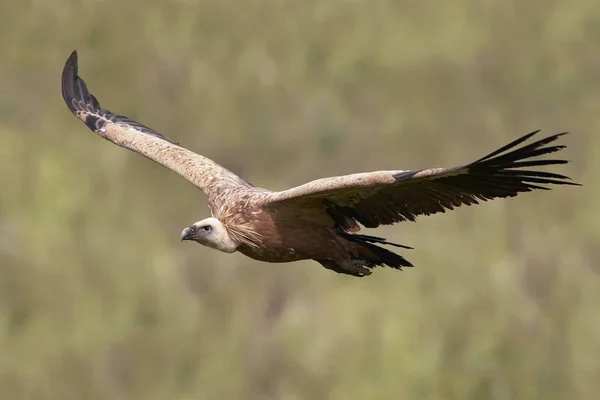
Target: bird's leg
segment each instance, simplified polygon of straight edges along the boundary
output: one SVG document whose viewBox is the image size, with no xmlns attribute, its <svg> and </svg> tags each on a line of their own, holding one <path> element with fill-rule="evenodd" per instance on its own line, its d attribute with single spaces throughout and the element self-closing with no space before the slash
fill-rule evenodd
<svg viewBox="0 0 600 400">
<path fill-rule="evenodd" d="M 368 263 L 364 260 L 353 259 L 349 260 L 339 260 L 317 259 L 317 261 L 326 268 L 330 270 L 334 271 L 338 273 L 359 277 L 370 275 L 372 271 L 364 266 Z"/>
<path fill-rule="evenodd" d="M 349 260 L 337 260 L 336 262 L 340 268 L 343 272 L 351 275 L 360 277 L 369 275 L 373 272 L 369 269 L 364 266 L 368 264 L 367 261 L 358 259 L 353 259 Z"/>
</svg>

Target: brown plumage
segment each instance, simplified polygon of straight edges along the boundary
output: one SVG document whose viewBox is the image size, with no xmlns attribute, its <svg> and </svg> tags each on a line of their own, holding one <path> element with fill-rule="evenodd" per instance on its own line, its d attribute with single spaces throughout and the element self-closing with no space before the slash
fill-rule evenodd
<svg viewBox="0 0 600 400">
<path fill-rule="evenodd" d="M 173 141 L 151 129 L 126 117 L 102 109 L 97 99 L 89 93 L 84 82 L 78 75 L 77 54 L 75 50 L 68 59 L 62 73 L 62 94 L 68 108 L 94 132 L 113 143 L 138 153 L 166 167 L 187 179 L 207 195 L 212 217 L 197 222 L 182 231 L 181 239 L 194 241 L 225 252 L 240 252 L 254 259 L 269 262 L 286 262 L 311 259 L 336 272 L 357 276 L 369 275 L 373 266 L 384 265 L 398 269 L 413 265 L 401 256 L 381 246 L 386 245 L 407 248 L 378 237 L 353 233 L 360 230 L 359 224 L 369 228 L 414 219 L 419 215 L 430 215 L 463 205 L 469 205 L 496 198 L 512 197 L 535 189 L 549 189 L 548 185 L 574 185 L 567 176 L 526 168 L 568 163 L 560 159 L 539 159 L 535 157 L 559 151 L 566 146 L 550 144 L 566 133 L 558 134 L 518 147 L 538 132 L 528 134 L 474 162 L 457 167 L 416 170 L 380 171 L 319 179 L 285 191 L 273 192 L 256 187 L 209 159 L 181 147 Z"/>
</svg>

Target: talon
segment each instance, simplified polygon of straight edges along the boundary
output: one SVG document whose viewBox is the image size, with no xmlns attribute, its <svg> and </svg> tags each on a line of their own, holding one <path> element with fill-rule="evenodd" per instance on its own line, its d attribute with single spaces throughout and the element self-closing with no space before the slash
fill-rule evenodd
<svg viewBox="0 0 600 400">
<path fill-rule="evenodd" d="M 351 260 L 343 260 L 337 262 L 340 267 L 346 272 L 352 275 L 356 276 L 360 276 L 360 277 L 369 275 L 373 272 L 369 268 L 365 267 L 369 263 L 364 260 L 354 259 Z"/>
</svg>

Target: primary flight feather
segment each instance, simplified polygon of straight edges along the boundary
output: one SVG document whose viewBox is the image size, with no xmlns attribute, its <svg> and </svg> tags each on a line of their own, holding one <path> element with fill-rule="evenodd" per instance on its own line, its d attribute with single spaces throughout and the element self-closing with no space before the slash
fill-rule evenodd
<svg viewBox="0 0 600 400">
<path fill-rule="evenodd" d="M 238 251 L 254 259 L 269 262 L 288 262 L 312 258 L 329 270 L 355 276 L 369 275 L 374 266 L 383 265 L 398 269 L 413 266 L 405 258 L 380 246 L 410 247 L 388 242 L 384 238 L 356 233 L 362 225 L 369 228 L 414 219 L 419 215 L 427 215 L 496 198 L 512 197 L 536 189 L 549 189 L 549 185 L 576 185 L 565 175 L 531 169 L 535 167 L 568 163 L 561 159 L 540 159 L 536 157 L 560 151 L 566 146 L 552 144 L 565 132 L 526 144 L 538 131 L 530 133 L 471 163 L 455 167 L 414 170 L 379 171 L 319 179 L 285 191 L 274 192 L 253 186 L 235 174 L 211 160 L 184 148 L 165 136 L 133 120 L 101 108 L 99 101 L 89 92 L 84 82 L 78 75 L 78 58 L 75 50 L 66 61 L 62 76 L 62 95 L 70 111 L 94 132 L 113 143 L 138 153 L 166 167 L 188 180 L 207 195 L 212 216 L 192 224 L 181 232 L 181 240 L 190 240 L 229 253 Z"/>
</svg>

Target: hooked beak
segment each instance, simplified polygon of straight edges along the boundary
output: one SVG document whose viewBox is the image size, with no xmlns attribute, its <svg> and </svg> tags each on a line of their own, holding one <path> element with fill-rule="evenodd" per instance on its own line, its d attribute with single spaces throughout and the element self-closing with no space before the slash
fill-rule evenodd
<svg viewBox="0 0 600 400">
<path fill-rule="evenodd" d="M 183 230 L 181 233 L 181 241 L 187 240 L 191 240 L 193 237 L 193 233 L 194 233 L 190 227 L 188 227 L 184 229 Z"/>
</svg>

